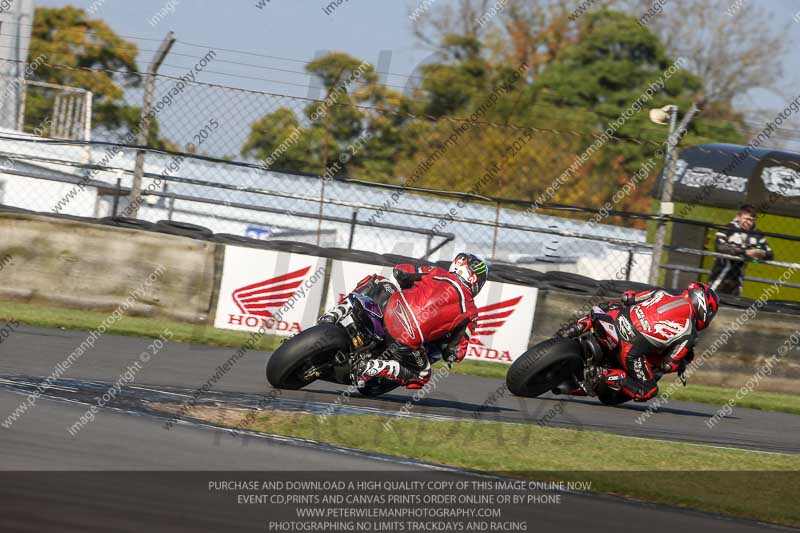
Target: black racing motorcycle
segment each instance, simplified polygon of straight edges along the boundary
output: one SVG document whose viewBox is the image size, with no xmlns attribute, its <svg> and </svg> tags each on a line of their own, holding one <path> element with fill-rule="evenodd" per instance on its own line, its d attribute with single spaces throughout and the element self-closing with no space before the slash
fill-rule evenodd
<svg viewBox="0 0 800 533">
<path fill-rule="evenodd" d="M 347 297 L 351 305 L 351 311 L 337 323 L 321 323 L 300 332 L 284 341 L 270 358 L 266 368 L 267 381 L 275 388 L 297 390 L 318 380 L 350 385 L 354 383 L 354 371 L 365 366 L 370 359 L 391 357 L 392 350 L 387 350 L 387 339 L 381 307 L 371 297 L 352 291 Z M 377 396 L 388 392 L 400 386 L 395 381 L 375 377 L 357 390 L 365 396 Z M 425 346 L 431 363 L 441 358 L 441 352 L 430 346 Z"/>
<path fill-rule="evenodd" d="M 509 391 L 515 395 L 525 397 L 536 397 L 546 392 L 584 396 L 595 396 L 604 404 L 613 406 L 622 404 L 632 399 L 628 394 L 610 388 L 598 380 L 604 369 L 611 368 L 622 368 L 618 355 L 619 346 L 615 323 L 608 315 L 592 313 L 593 325 L 591 330 L 573 338 L 554 337 L 535 345 L 514 361 L 506 376 L 506 383 Z M 648 357 L 648 363 L 654 368 L 660 368 L 661 356 Z"/>
</svg>

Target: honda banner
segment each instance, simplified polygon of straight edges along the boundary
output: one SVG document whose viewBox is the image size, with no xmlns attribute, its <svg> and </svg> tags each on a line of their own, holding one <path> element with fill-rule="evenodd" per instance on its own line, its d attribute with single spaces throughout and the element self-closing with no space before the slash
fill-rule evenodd
<svg viewBox="0 0 800 533">
<path fill-rule="evenodd" d="M 532 329 L 537 298 L 537 288 L 497 282 L 487 282 L 475 301 L 478 311 L 478 326 L 467 353 L 467 358 L 499 362 L 510 363 L 527 350 Z M 392 268 L 368 264 L 336 260 L 332 262 L 331 275 L 326 301 L 326 308 L 332 307 L 354 288 L 362 278 L 375 273 L 394 281 L 392 274 Z"/>
<path fill-rule="evenodd" d="M 292 335 L 316 323 L 324 287 L 326 258 L 226 245 L 223 268 L 214 327 L 246 331 L 257 331 L 263 326 L 267 333 L 287 336 Z"/>
</svg>

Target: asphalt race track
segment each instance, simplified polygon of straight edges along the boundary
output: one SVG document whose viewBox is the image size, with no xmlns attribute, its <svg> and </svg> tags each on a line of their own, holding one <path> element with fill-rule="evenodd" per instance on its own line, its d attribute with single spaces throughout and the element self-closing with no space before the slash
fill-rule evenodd
<svg viewBox="0 0 800 533">
<path fill-rule="evenodd" d="M 224 471 L 354 471 L 431 470 L 433 466 L 309 442 L 273 437 L 231 437 L 221 430 L 200 424 L 177 424 L 167 432 L 162 426 L 165 420 L 147 409 L 148 402 L 172 397 L 181 402 L 205 382 L 235 350 L 168 342 L 142 369 L 112 409 L 103 410 L 74 437 L 67 432 L 97 394 L 112 384 L 149 344 L 151 340 L 106 335 L 68 370 L 59 382 L 9 428 L 0 427 L 0 469 L 34 471 L 70 470 L 93 471 L 131 470 Z M 480 411 L 479 418 L 533 424 L 547 417 L 548 425 L 747 449 L 800 454 L 800 416 L 739 409 L 710 431 L 704 423 L 717 409 L 713 406 L 672 401 L 640 425 L 635 422 L 646 406 L 609 408 L 588 400 L 566 398 L 561 415 L 551 416 L 559 398 L 525 399 L 506 396 Z M 230 506 L 196 505 L 179 481 L 161 480 L 154 489 L 152 479 L 138 478 L 117 484 L 104 482 L 101 496 L 92 491 L 92 513 L 80 515 L 68 511 L 83 489 L 70 483 L 45 483 L 6 472 L 0 482 L 0 499 L 10 511 L 0 514 L 0 529 L 10 531 L 40 531 L 42 523 L 32 521 L 29 506 L 35 503 L 55 513 L 51 519 L 64 531 L 139 531 L 147 521 L 135 521 L 126 510 L 146 507 L 152 524 L 171 523 L 170 531 L 196 531 L 225 519 L 225 530 L 254 530 L 254 513 L 231 513 Z M 561 505 L 526 510 L 526 520 L 534 512 L 538 531 L 586 531 L 588 516 L 597 530 L 641 527 L 653 532 L 678 530 L 759 531 L 766 525 L 673 508 L 647 505 L 610 497 L 570 493 Z M 86 332 L 22 326 L 0 346 L 0 421 L 6 420 L 31 389 L 86 338 Z M 415 416 L 472 417 L 501 383 L 497 380 L 451 375 L 412 408 Z M 255 352 L 248 354 L 224 376 L 204 398 L 221 404 L 255 405 L 271 391 L 264 379 L 265 355 Z M 275 401 L 275 407 L 319 411 L 338 398 L 343 386 L 313 384 L 308 391 L 282 392 Z M 353 396 L 342 411 L 394 413 L 412 397 L 403 390 L 375 400 Z M 440 471 L 443 476 L 470 476 L 474 474 L 456 471 Z M 104 516 L 102 526 L 93 525 L 91 517 Z"/>
<path fill-rule="evenodd" d="M 435 390 L 414 405 L 412 415 L 424 416 L 473 417 L 477 415 L 480 419 L 533 424 L 547 419 L 547 425 L 635 436 L 783 453 L 800 453 L 800 416 L 739 408 L 710 430 L 705 423 L 719 408 L 713 405 L 673 401 L 661 407 L 641 424 L 637 422 L 648 405 L 631 403 L 618 407 L 606 407 L 591 399 L 564 397 L 525 399 L 507 394 L 489 405 L 484 405 L 502 383 L 498 380 L 453 374 L 438 382 Z M 190 394 L 204 384 L 233 353 L 236 349 L 192 345 L 181 343 L 169 343 L 137 373 L 134 387 L 179 388 L 175 392 Z M 0 361 L 0 378 L 23 375 L 42 379 L 86 338 L 86 332 L 21 326 L 2 346 Z M 107 335 L 99 339 L 94 349 L 86 352 L 62 378 L 101 381 L 110 385 L 135 361 L 150 341 L 145 339 Z M 209 396 L 232 394 L 248 397 L 255 404 L 271 390 L 264 378 L 265 358 L 261 352 L 247 354 L 220 379 Z M 340 385 L 318 382 L 301 391 L 281 391 L 279 399 L 283 407 L 293 404 L 310 410 L 324 408 L 336 401 L 344 387 Z M 373 399 L 353 395 L 342 404 L 345 409 L 396 413 L 413 395 L 402 388 L 381 397 Z"/>
</svg>

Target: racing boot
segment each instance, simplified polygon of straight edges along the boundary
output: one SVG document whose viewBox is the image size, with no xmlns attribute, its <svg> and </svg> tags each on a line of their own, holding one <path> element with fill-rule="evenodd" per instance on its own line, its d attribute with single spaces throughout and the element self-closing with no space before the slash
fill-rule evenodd
<svg viewBox="0 0 800 533">
<path fill-rule="evenodd" d="M 586 392 L 580 387 L 580 385 L 576 379 L 573 378 L 568 381 L 563 382 L 552 389 L 551 393 L 555 395 L 564 395 L 587 396 Z"/>
<path fill-rule="evenodd" d="M 400 385 L 410 389 L 419 389 L 429 382 L 430 376 L 430 371 L 417 373 L 401 365 L 398 361 L 392 360 L 372 359 L 365 364 L 354 370 L 354 379 L 355 385 L 359 388 L 363 388 L 370 379 L 379 378 L 395 381 Z"/>
<path fill-rule="evenodd" d="M 601 384 L 605 384 L 611 389 L 616 391 L 621 390 L 621 386 L 620 382 L 626 377 L 626 373 L 622 370 L 599 367 L 587 370 L 585 380 L 581 382 L 580 387 L 584 394 L 590 396 L 597 396 L 597 389 Z"/>
<path fill-rule="evenodd" d="M 348 299 L 345 299 L 343 303 L 338 304 L 318 318 L 318 323 L 328 323 L 335 324 L 340 322 L 345 317 L 349 315 L 352 310 L 352 305 Z"/>
<path fill-rule="evenodd" d="M 622 389 L 621 385 L 621 381 L 625 379 L 627 375 L 625 371 L 620 369 L 605 369 L 600 377 L 600 383 L 604 383 L 608 388 L 615 391 L 619 391 Z"/>
<path fill-rule="evenodd" d="M 370 379 L 379 378 L 391 380 L 396 380 L 401 368 L 400 363 L 393 360 L 388 360 L 374 359 L 366 362 L 365 364 L 354 370 L 354 377 L 355 385 L 359 388 L 363 388 Z"/>
</svg>

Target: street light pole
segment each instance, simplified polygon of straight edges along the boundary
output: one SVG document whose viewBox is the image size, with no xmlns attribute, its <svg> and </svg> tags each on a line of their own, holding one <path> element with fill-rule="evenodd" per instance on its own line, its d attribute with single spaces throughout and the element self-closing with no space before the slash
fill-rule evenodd
<svg viewBox="0 0 800 533">
<path fill-rule="evenodd" d="M 674 214 L 674 206 L 672 199 L 675 175 L 677 171 L 677 147 L 681 139 L 686 132 L 690 123 L 702 108 L 702 101 L 694 104 L 683 118 L 680 124 L 676 128 L 678 107 L 674 105 L 665 106 L 661 111 L 668 114 L 670 119 L 670 128 L 665 157 L 665 173 L 662 185 L 661 201 L 659 211 L 660 218 L 658 222 L 653 248 L 649 280 L 650 285 L 657 285 L 666 234 L 666 216 Z"/>
</svg>

